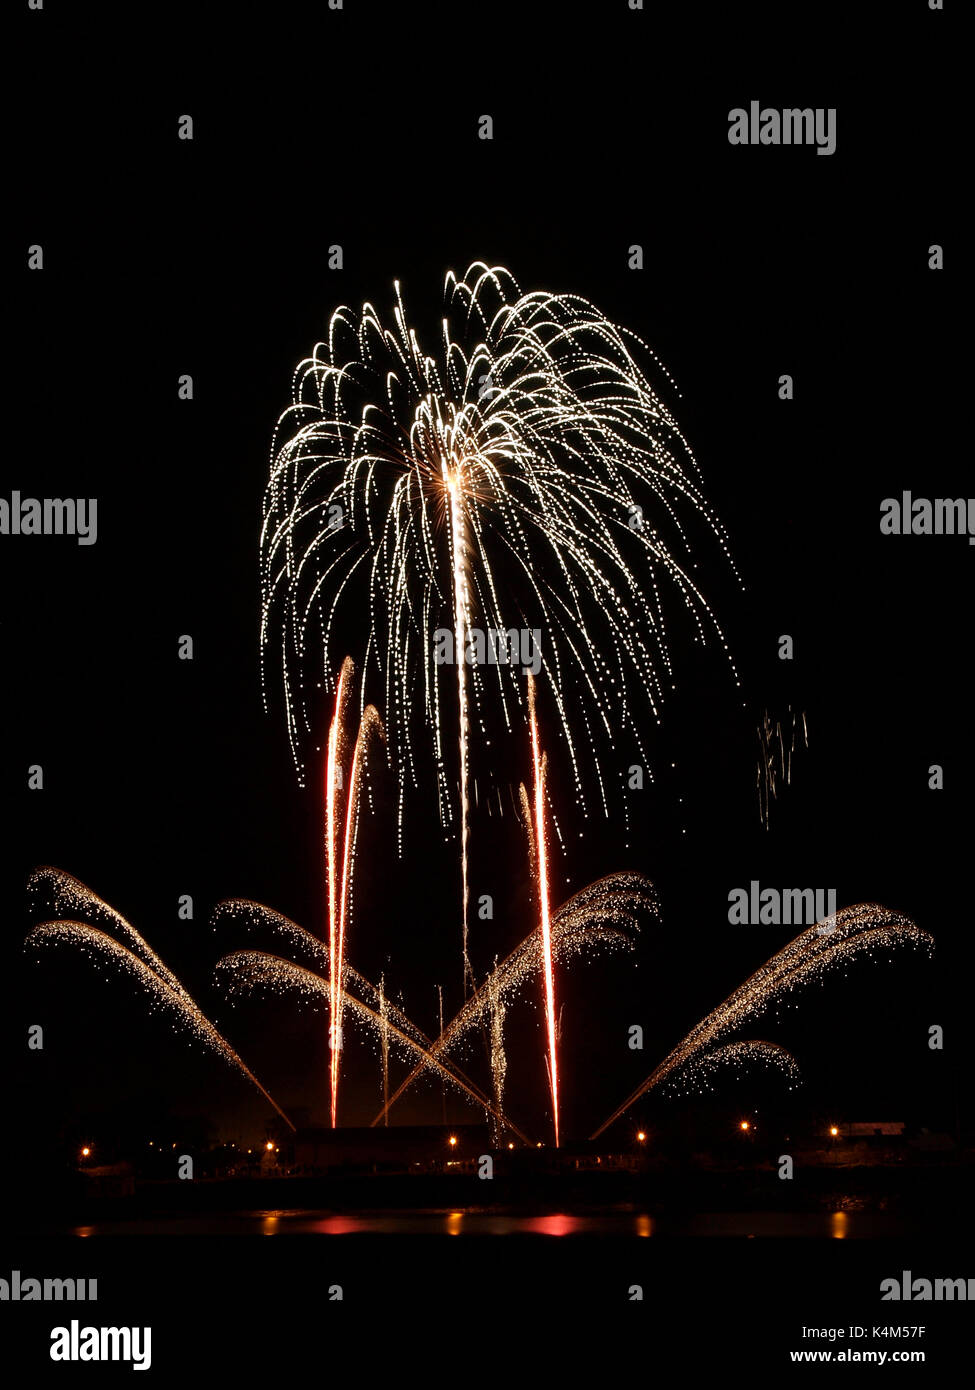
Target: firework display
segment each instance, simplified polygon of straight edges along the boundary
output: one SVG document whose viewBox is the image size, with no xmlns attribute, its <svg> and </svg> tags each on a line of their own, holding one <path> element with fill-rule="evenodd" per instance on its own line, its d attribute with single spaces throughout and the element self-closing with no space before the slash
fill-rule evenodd
<svg viewBox="0 0 975 1390">
<path fill-rule="evenodd" d="M 901 7 L 613 4 L 451 6 L 369 0 L 122 7 L 29 0 L 11 8 L 10 387 L 12 441 L 0 494 L 7 965 L 7 1117 L 0 1310 L 8 1362 L 40 1385 L 48 1361 L 153 1370 L 159 1386 L 361 1377 L 585 1379 L 589 1363 L 640 1384 L 665 1364 L 691 1380 L 785 1375 L 796 1364 L 926 1363 L 940 1385 L 965 1359 L 973 1229 L 970 620 L 975 525 L 956 324 L 966 245 L 960 224 L 962 6 L 930 0 Z"/>
<path fill-rule="evenodd" d="M 218 905 L 213 920 L 258 924 L 286 942 L 299 959 L 246 948 L 222 957 L 214 976 L 228 998 L 274 993 L 320 1003 L 328 1016 L 328 1109 L 331 1129 L 339 1127 L 345 1015 L 379 1042 L 382 1105 L 372 1124 L 388 1125 L 391 1110 L 421 1077 L 434 1077 L 483 1110 L 498 1142 L 509 1131 L 526 1144 L 531 1121 L 516 1125 L 505 1109 L 511 1061 L 504 1037 L 511 1007 L 531 981 L 541 1004 L 552 1144 L 561 1141 L 560 1010 L 555 966 L 608 945 L 633 949 L 642 920 L 660 917 L 656 891 L 638 872 L 610 873 L 552 910 L 554 828 L 563 860 L 567 845 L 555 815 L 544 732 L 552 734 L 577 805 L 564 818 L 620 815 L 618 744 L 626 737 L 645 763 L 642 721 L 657 717 L 676 676 L 668 638 L 672 613 L 689 615 L 696 640 L 729 644 L 693 573 L 692 531 L 710 536 L 734 571 L 723 530 L 706 499 L 689 445 L 646 370 L 671 381 L 644 343 L 576 294 L 522 291 L 509 271 L 476 261 L 461 278 L 447 273 L 438 354 L 428 356 L 409 321 L 398 283 L 391 327 L 372 306 L 334 311 L 327 336 L 295 372 L 293 400 L 275 429 L 260 539 L 262 598 L 260 630 L 265 705 L 273 704 L 271 671 L 278 669 L 291 754 L 301 782 L 313 753 L 321 766 L 324 888 L 320 936 L 257 904 L 231 900 Z M 363 798 L 376 751 L 396 785 L 396 850 L 403 854 L 407 792 L 421 788 L 420 764 L 432 759 L 440 825 L 458 848 L 464 1003 L 446 1024 L 440 984 L 440 1034 L 432 1039 L 390 1000 L 384 974 L 376 988 L 348 964 Z M 795 1081 L 798 1064 L 778 1043 L 727 1039 L 788 993 L 855 957 L 933 941 L 909 919 L 880 906 L 859 904 L 813 923 L 695 1026 L 591 1136 L 597 1138 L 654 1089 L 694 1088 L 756 1065 Z M 527 848 L 536 925 L 515 949 L 480 978 L 469 945 L 473 753 L 491 795 L 491 731 L 501 730 L 529 770 L 514 802 Z M 32 928 L 28 947 L 72 946 L 94 960 L 111 959 L 280 1108 L 133 927 L 71 876 L 44 869 L 32 878 L 31 894 L 47 893 L 55 918 Z M 762 821 L 790 776 L 797 740 L 808 743 L 807 719 L 790 710 L 785 721 L 761 718 L 758 781 Z M 458 1058 L 479 1035 L 491 1080 L 482 1088 Z M 406 1076 L 391 1085 L 390 1052 L 409 1065 Z"/>
<path fill-rule="evenodd" d="M 674 676 L 668 642 L 671 605 L 687 612 L 698 636 L 728 643 L 693 577 L 689 529 L 697 521 L 727 553 L 726 539 L 701 490 L 696 464 L 676 421 L 639 364 L 654 359 L 644 344 L 578 295 L 522 292 L 509 271 L 475 262 L 462 278 L 446 275 L 441 342 L 430 356 L 410 325 L 398 283 L 391 326 L 370 305 L 334 311 L 327 337 L 295 371 L 293 403 L 277 422 L 261 532 L 262 644 L 268 701 L 271 670 L 279 667 L 292 754 L 303 776 L 317 690 L 331 687 L 345 653 L 335 649 L 346 608 L 355 613 L 362 694 L 375 682 L 399 777 L 401 834 L 407 787 L 417 779 L 419 721 L 435 763 L 441 824 L 460 827 L 464 973 L 472 984 L 468 948 L 471 743 L 484 734 L 486 709 L 495 707 L 506 731 L 525 718 L 527 700 L 520 666 L 511 656 L 511 634 L 538 633 L 539 663 L 581 806 L 619 807 L 621 782 L 606 773 L 612 761 L 582 754 L 629 735 L 642 755 L 641 718 L 657 713 Z M 456 762 L 447 751 L 456 727 Z M 450 790 L 459 777 L 459 806 Z"/>
</svg>

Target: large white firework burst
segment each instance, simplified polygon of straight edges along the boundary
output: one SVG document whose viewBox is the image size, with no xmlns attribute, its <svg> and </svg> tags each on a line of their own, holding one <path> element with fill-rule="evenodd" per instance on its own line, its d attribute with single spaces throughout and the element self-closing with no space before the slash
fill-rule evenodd
<svg viewBox="0 0 975 1390">
<path fill-rule="evenodd" d="M 598 756 L 626 731 L 642 753 L 637 716 L 657 712 L 673 676 L 666 619 L 671 607 L 691 615 L 696 640 L 725 639 L 690 571 L 692 533 L 703 524 L 727 554 L 726 539 L 701 490 L 696 463 L 680 428 L 641 367 L 668 376 L 644 343 L 576 294 L 522 293 L 509 271 L 477 262 L 460 279 L 448 272 L 438 355 L 428 355 L 408 321 L 398 281 L 391 325 L 370 304 L 333 313 L 326 338 L 295 371 L 292 402 L 276 424 L 263 516 L 261 636 L 267 704 L 270 668 L 280 662 L 291 749 L 302 781 L 319 686 L 329 693 L 353 629 L 361 634 L 356 666 L 383 712 L 402 797 L 416 774 L 420 722 L 433 740 L 442 822 L 456 825 L 458 771 L 465 824 L 469 745 L 491 727 L 510 728 L 525 716 L 525 685 L 515 664 L 436 663 L 433 633 L 449 628 L 458 654 L 473 646 L 475 632 L 540 629 L 542 675 L 569 758 L 577 797 L 585 807 L 593 787 L 606 813 L 623 776 L 621 760 Z M 447 729 L 459 731 L 459 755 L 445 747 Z"/>
</svg>

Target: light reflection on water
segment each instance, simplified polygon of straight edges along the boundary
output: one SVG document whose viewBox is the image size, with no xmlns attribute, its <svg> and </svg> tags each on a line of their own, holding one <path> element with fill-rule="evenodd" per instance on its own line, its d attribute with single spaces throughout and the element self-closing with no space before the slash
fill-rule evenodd
<svg viewBox="0 0 975 1390">
<path fill-rule="evenodd" d="M 497 1236 L 512 1235 L 539 1237 L 588 1236 L 645 1237 L 659 1236 L 689 1236 L 747 1238 L 802 1237 L 842 1239 L 910 1234 L 911 1224 L 887 1212 L 745 1212 L 648 1214 L 636 1212 L 524 1214 L 471 1210 L 340 1212 L 274 1209 L 166 1218 L 100 1221 L 70 1228 L 75 1236 L 119 1234 L 183 1234 L 372 1236 L 387 1235 Z"/>
<path fill-rule="evenodd" d="M 524 1229 L 527 1233 L 552 1236 L 562 1236 L 574 1234 L 579 1227 L 581 1218 L 564 1214 L 554 1214 L 530 1218 L 527 1218 Z"/>
</svg>

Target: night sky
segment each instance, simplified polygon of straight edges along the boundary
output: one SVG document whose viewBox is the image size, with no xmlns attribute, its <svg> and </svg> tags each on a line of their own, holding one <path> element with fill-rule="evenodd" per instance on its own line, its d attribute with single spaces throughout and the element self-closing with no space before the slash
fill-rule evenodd
<svg viewBox="0 0 975 1390">
<path fill-rule="evenodd" d="M 6 453 L 5 495 L 98 497 L 98 544 L 62 538 L 0 537 L 7 661 L 3 788 L 12 835 L 5 858 L 5 940 L 14 955 L 12 1029 L 44 1023 L 46 1051 L 22 1069 L 17 1102 L 72 1124 L 126 1112 L 173 1125 L 203 1114 L 226 1135 L 270 1119 L 258 1095 L 147 1013 L 128 983 L 98 976 L 68 953 L 21 965 L 26 875 L 46 863 L 77 876 L 140 929 L 281 1103 L 324 1118 L 324 1017 L 255 1002 L 230 1010 L 212 986 L 213 962 L 251 940 L 207 920 L 220 898 L 253 897 L 321 934 L 325 927 L 319 786 L 297 789 L 279 700 L 266 716 L 260 699 L 258 538 L 272 427 L 290 398 L 291 375 L 341 303 L 389 312 L 396 278 L 422 342 L 436 344 L 444 273 L 477 259 L 508 266 L 523 288 L 579 293 L 647 341 L 679 385 L 680 399 L 658 382 L 700 464 L 705 492 L 727 530 L 742 583 L 702 537 L 696 574 L 730 641 L 740 689 L 716 645 L 701 651 L 681 621 L 672 634 L 677 685 L 646 735 L 657 780 L 634 798 L 629 846 L 618 819 L 581 821 L 567 796 L 559 811 L 572 851 L 555 856 L 565 893 L 624 867 L 647 874 L 661 893 L 663 925 L 646 924 L 638 955 L 601 956 L 558 976 L 564 1005 L 563 1132 L 586 1136 L 681 1036 L 795 932 L 728 925 L 728 892 L 739 885 L 836 887 L 839 905 L 875 901 L 906 913 L 937 939 L 935 960 L 905 952 L 811 987 L 800 1008 L 747 1030 L 795 1051 L 810 1112 L 948 1128 L 969 1123 L 971 920 L 969 813 L 973 757 L 968 674 L 972 551 L 963 537 L 882 537 L 879 504 L 887 496 L 967 497 L 971 475 L 960 450 L 961 370 L 952 348 L 955 196 L 939 157 L 950 92 L 934 76 L 935 17 L 921 5 L 883 12 L 919 71 L 874 65 L 875 27 L 855 28 L 842 5 L 804 6 L 780 38 L 779 7 L 750 6 L 693 35 L 622 4 L 580 10 L 496 4 L 455 14 L 423 4 L 345 9 L 240 6 L 218 23 L 176 3 L 154 17 L 44 15 L 53 37 L 26 15 L 19 194 L 7 219 L 14 262 L 43 242 L 44 273 L 22 272 L 10 395 L 16 445 Z M 404 862 L 394 859 L 388 782 L 366 827 L 349 961 L 387 986 L 428 1033 L 436 1026 L 436 984 L 460 1006 L 459 868 L 429 799 L 411 802 Z M 534 925 L 527 866 L 513 823 L 473 817 L 472 891 L 496 894 L 496 921 L 471 926 L 475 963 L 507 953 Z M 769 106 L 836 106 L 837 152 L 728 145 L 727 112 L 755 98 Z M 513 1118 L 544 1137 L 548 1123 L 540 1012 L 510 1012 L 508 1098 Z M 803 709 L 811 737 L 764 829 L 755 788 L 758 720 Z M 344 1081 L 343 1119 L 368 1124 L 379 1103 L 378 1066 L 357 1040 Z M 394 1114 L 403 1121 L 439 1121 L 440 1087 L 427 1085 Z M 927 269 L 930 244 L 945 243 L 947 270 Z M 625 1048 L 630 1024 L 645 1027 L 645 1052 Z M 25 789 L 31 763 L 44 765 L 44 791 Z M 945 1027 L 945 1051 L 927 1050 L 929 1025 Z M 481 113 L 494 115 L 494 141 L 475 138 Z M 195 660 L 176 660 L 180 634 L 194 636 Z M 194 116 L 193 142 L 175 138 L 180 114 Z M 781 633 L 795 638 L 795 661 L 777 660 Z M 195 400 L 177 401 L 181 373 L 194 376 Z M 781 373 L 795 378 L 795 400 L 777 399 Z M 176 919 L 183 893 L 194 896 L 195 921 Z M 944 765 L 944 790 L 927 789 L 933 763 Z M 627 268 L 631 244 L 643 245 L 644 270 Z M 345 269 L 328 270 L 328 246 L 339 243 Z M 456 1121 L 477 1113 L 450 1100 Z"/>
</svg>

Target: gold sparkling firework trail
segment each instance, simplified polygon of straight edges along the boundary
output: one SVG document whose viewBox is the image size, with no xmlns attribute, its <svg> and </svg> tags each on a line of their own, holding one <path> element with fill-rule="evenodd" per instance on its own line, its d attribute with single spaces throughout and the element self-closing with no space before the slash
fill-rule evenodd
<svg viewBox="0 0 975 1390">
<path fill-rule="evenodd" d="M 28 899 L 43 901 L 59 921 L 74 913 L 102 924 L 108 935 L 118 940 L 174 990 L 182 989 L 178 979 L 151 948 L 138 931 L 119 913 L 79 880 L 66 872 L 49 866 L 36 869 L 30 876 L 27 887 Z"/>
<path fill-rule="evenodd" d="M 642 915 L 659 916 L 656 893 L 650 881 L 635 873 L 627 872 L 607 876 L 581 890 L 564 903 L 552 917 L 552 957 L 561 964 L 580 952 L 605 946 L 632 948 Z M 431 1058 L 443 1058 L 458 1047 L 495 1007 L 504 1005 L 544 971 L 539 931 L 535 928 L 509 956 L 499 964 L 429 1048 Z M 389 1103 L 371 1122 L 374 1127 L 423 1072 L 425 1064 L 419 1063 L 391 1096 Z"/>
<path fill-rule="evenodd" d="M 35 872 L 29 881 L 28 890 L 31 894 L 47 891 L 55 910 L 81 910 L 111 926 L 128 944 L 124 944 L 106 931 L 87 922 L 61 919 L 41 923 L 32 928 L 25 941 L 25 949 L 36 950 L 61 946 L 72 946 L 94 963 L 107 962 L 128 973 L 156 1004 L 167 1011 L 181 1023 L 205 1046 L 219 1056 L 254 1086 L 293 1131 L 295 1126 L 238 1055 L 204 1014 L 179 981 L 131 924 L 78 880 L 53 868 L 45 868 Z"/>
<path fill-rule="evenodd" d="M 534 795 L 535 853 L 539 899 L 540 929 L 548 1045 L 548 1068 L 552 1103 L 555 1148 L 559 1147 L 559 1085 L 556 1043 L 555 999 L 549 902 L 548 844 L 545 821 L 545 786 L 546 766 L 540 747 L 536 713 L 534 677 L 528 674 L 528 695 L 534 781 Z"/>
<path fill-rule="evenodd" d="M 234 974 L 237 963 L 247 961 L 255 978 L 259 966 L 263 969 L 265 982 L 279 982 L 285 977 L 275 974 L 275 964 L 294 965 L 299 974 L 287 977 L 292 981 L 322 980 L 329 967 L 329 954 L 318 939 L 287 917 L 259 903 L 246 899 L 227 899 L 217 905 L 212 915 L 213 924 L 229 919 L 252 930 L 263 930 L 282 939 L 312 962 L 309 968 L 284 960 L 278 955 L 259 951 L 239 952 L 218 962 L 216 969 L 219 979 L 229 974 L 231 985 L 239 989 L 240 981 Z M 362 1019 L 380 1019 L 380 1040 L 384 1035 L 388 1042 L 390 1021 L 395 1024 L 396 1034 L 407 1038 L 420 1058 L 419 1071 L 426 1069 L 431 1040 L 390 999 L 384 988 L 377 988 L 351 966 L 346 965 L 343 986 L 346 1000 L 354 990 L 356 1002 L 363 1005 Z M 480 1090 L 454 1061 L 442 1065 L 441 1077 L 453 1074 L 462 1086 L 466 1086 L 480 1098 Z M 324 991 L 313 987 L 311 992 L 329 1002 L 326 974 Z"/>
<path fill-rule="evenodd" d="M 444 1029 L 443 996 L 442 985 L 437 985 L 438 997 L 438 1007 L 439 1029 L 438 1036 L 442 1036 Z M 442 1104 L 442 1122 L 445 1126 L 447 1121 L 446 1112 L 446 1091 L 443 1084 L 441 1088 Z M 384 1098 L 383 1121 L 388 1126 L 389 1100 L 388 1094 Z"/>
<path fill-rule="evenodd" d="M 729 1032 L 759 1015 L 771 1004 L 834 966 L 876 949 L 888 951 L 902 945 L 922 946 L 933 950 L 933 938 L 906 917 L 878 904 L 859 904 L 832 914 L 803 932 L 761 966 L 719 1006 L 696 1025 L 655 1070 L 590 1137 L 596 1139 L 642 1096 L 698 1057 Z"/>
<path fill-rule="evenodd" d="M 386 1124 L 388 1125 L 389 1072 L 389 1015 L 388 1002 L 385 992 L 385 977 L 381 975 L 379 983 L 379 1005 L 380 1032 L 382 1060 L 382 1084 Z"/>
<path fill-rule="evenodd" d="M 760 816 L 767 831 L 769 824 L 771 802 L 778 797 L 780 789 L 791 783 L 792 759 L 796 750 L 800 727 L 803 747 L 808 748 L 808 727 L 805 711 L 797 716 L 789 706 L 785 721 L 774 721 L 766 710 L 757 731 L 759 746 L 757 774 Z"/>
<path fill-rule="evenodd" d="M 525 695 L 516 665 L 466 662 L 465 635 L 537 628 L 543 633 L 540 660 L 555 711 L 552 736 L 562 741 L 582 812 L 627 798 L 605 776 L 621 759 L 600 755 L 599 745 L 627 738 L 643 754 L 640 730 L 647 704 L 656 716 L 673 679 L 669 627 L 671 610 L 686 614 L 696 640 L 726 641 L 693 576 L 693 531 L 701 530 L 728 553 L 724 535 L 701 490 L 695 461 L 675 419 L 644 371 L 667 375 L 645 344 L 578 295 L 522 291 L 509 271 L 476 261 L 461 279 L 448 272 L 437 356 L 425 352 L 406 316 L 398 282 L 390 324 L 370 305 L 335 310 L 326 337 L 295 370 L 292 402 L 275 427 L 261 532 L 261 649 L 265 705 L 270 704 L 269 669 L 279 661 L 290 747 L 302 781 L 313 691 L 323 679 L 331 689 L 346 627 L 363 629 L 360 675 L 364 693 L 376 679 L 399 787 L 398 848 L 402 850 L 404 797 L 419 778 L 415 728 L 421 717 L 433 745 L 441 824 L 453 828 L 459 819 L 445 729 L 459 726 L 461 875 L 466 874 L 472 738 L 483 747 L 488 711 L 507 731 L 525 722 Z M 453 633 L 457 680 L 449 683 L 435 658 L 434 633 L 443 627 Z"/>
<path fill-rule="evenodd" d="M 451 1082 L 492 1115 L 500 1133 L 507 1128 L 525 1143 L 530 1142 L 523 1133 L 448 1056 L 487 1014 L 503 1023 L 504 1001 L 542 973 L 541 948 L 537 929 L 493 971 L 483 986 L 444 1030 L 434 1044 L 385 995 L 351 967 L 346 966 L 345 996 L 356 1017 L 375 1028 L 381 1043 L 384 1037 L 400 1041 L 415 1060 L 414 1068 L 371 1123 L 386 1122 L 390 1108 L 419 1077 L 429 1072 Z M 218 904 L 213 913 L 215 923 L 228 918 L 254 929 L 266 929 L 306 955 L 315 968 L 308 968 L 263 951 L 240 951 L 223 958 L 216 966 L 218 979 L 231 993 L 253 988 L 256 983 L 329 1001 L 328 980 L 316 972 L 328 969 L 328 955 L 320 941 L 291 920 L 253 900 L 231 899 Z M 586 886 L 564 904 L 552 918 L 553 955 L 562 960 L 586 950 L 605 946 L 631 946 L 642 915 L 658 912 L 653 884 L 636 873 L 619 873 Z"/>
<path fill-rule="evenodd" d="M 212 920 L 214 925 L 228 919 L 251 930 L 264 930 L 285 941 L 307 957 L 315 971 L 327 973 L 330 967 L 330 955 L 318 938 L 282 914 L 252 900 L 236 898 L 223 900 L 213 909 Z M 347 963 L 344 974 L 344 988 L 346 992 L 354 988 L 360 996 L 378 1010 L 380 998 L 379 990 Z M 422 1046 L 429 1044 L 429 1038 L 386 997 L 386 1010 L 399 1028 Z"/>
<path fill-rule="evenodd" d="M 713 1088 L 708 1084 L 716 1072 L 729 1067 L 737 1072 L 744 1072 L 757 1063 L 780 1072 L 788 1081 L 794 1083 L 799 1081 L 799 1069 L 794 1057 L 781 1045 L 762 1040 L 735 1041 L 718 1047 L 712 1051 L 696 1055 L 676 1077 L 673 1073 L 670 1080 L 679 1082 L 682 1090 L 700 1093 Z"/>
<path fill-rule="evenodd" d="M 485 984 L 485 988 L 490 1016 L 490 1058 L 494 1104 L 497 1113 L 502 1114 L 507 1065 L 504 1043 L 504 1029 L 505 1007 L 502 995 L 497 982 L 497 960 L 495 960 L 495 967 Z M 495 1143 L 499 1145 L 502 1138 L 500 1131 L 496 1130 L 494 1136 Z M 388 1095 L 386 1101 L 386 1111 L 388 1115 Z M 441 1034 L 444 1028 L 441 1017 Z"/>
<path fill-rule="evenodd" d="M 228 994 L 254 991 L 259 985 L 286 994 L 298 993 L 309 999 L 319 998 L 328 1001 L 331 992 L 328 980 L 290 961 L 262 952 L 241 950 L 221 959 L 216 966 L 218 977 L 226 977 Z M 407 1033 L 348 992 L 345 1000 L 352 1016 L 365 1023 L 376 1032 L 380 1039 L 385 1035 L 390 1041 L 400 1044 L 407 1054 L 419 1058 L 421 1068 L 430 1070 L 455 1086 L 492 1116 L 498 1124 L 511 1130 L 526 1144 L 530 1142 L 523 1132 L 502 1115 L 495 1113 L 492 1103 L 479 1087 L 456 1068 L 448 1067 Z"/>
</svg>

